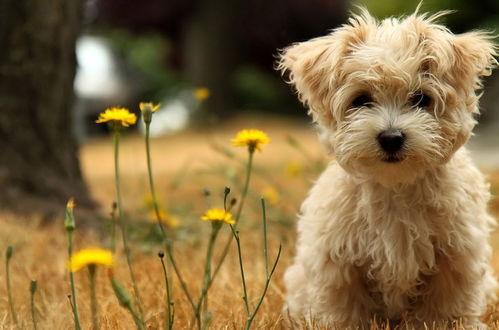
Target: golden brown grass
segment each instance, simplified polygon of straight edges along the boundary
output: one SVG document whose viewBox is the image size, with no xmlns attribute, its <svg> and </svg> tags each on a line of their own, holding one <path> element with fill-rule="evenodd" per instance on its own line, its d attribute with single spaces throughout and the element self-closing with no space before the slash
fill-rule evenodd
<svg viewBox="0 0 499 330">
<path fill-rule="evenodd" d="M 294 216 L 311 182 L 317 173 L 317 164 L 324 160 L 314 134 L 308 126 L 295 122 L 283 122 L 279 119 L 245 117 L 211 131 L 190 131 L 152 141 L 153 165 L 161 202 L 179 219 L 182 225 L 177 231 L 175 255 L 184 277 L 195 297 L 199 294 L 209 227 L 197 219 L 210 203 L 214 206 L 221 205 L 223 187 L 227 185 L 233 187 L 232 197 L 239 195 L 246 156 L 245 150 L 233 149 L 228 141 L 238 129 L 255 127 L 267 131 L 273 142 L 255 155 L 255 174 L 250 189 L 249 199 L 243 214 L 240 230 L 250 303 L 254 306 L 264 284 L 264 267 L 262 253 L 261 220 L 258 197 L 265 188 L 271 187 L 279 192 L 280 200 L 277 204 L 268 206 L 270 260 L 274 258 L 280 243 L 283 247 L 283 254 L 265 300 L 253 324 L 253 329 L 280 329 L 286 326 L 280 313 L 284 295 L 282 275 L 292 256 L 294 243 Z M 32 328 L 29 303 L 29 285 L 31 278 L 38 281 L 38 291 L 35 300 L 38 310 L 38 324 L 40 329 L 69 329 L 73 327 L 72 316 L 67 296 L 70 291 L 66 266 L 66 239 L 62 224 L 64 205 L 61 205 L 61 216 L 50 225 L 43 225 L 36 216 L 25 218 L 11 214 L 1 214 L 0 243 L 1 263 L 0 274 L 0 328 L 15 329 L 9 315 L 5 285 L 4 255 L 7 245 L 14 246 L 14 256 L 11 263 L 13 294 L 18 317 L 27 329 Z M 132 224 L 131 237 L 134 266 L 142 296 L 148 329 L 164 328 L 166 316 L 164 282 L 160 263 L 157 253 L 161 247 L 151 238 L 154 228 L 144 207 L 144 197 L 148 192 L 145 156 L 142 138 L 133 134 L 124 138 L 121 155 L 124 207 Z M 234 246 L 209 294 L 209 308 L 213 316 L 209 329 L 241 329 L 246 320 L 237 258 Z M 110 138 L 103 138 L 87 143 L 81 150 L 82 167 L 95 199 L 102 204 L 102 214 L 107 214 L 114 197 L 112 150 Z M 99 268 L 97 285 L 101 328 L 106 329 L 134 329 L 132 318 L 117 302 L 108 280 L 107 270 Z M 91 323 L 88 290 L 88 273 L 84 270 L 75 274 L 80 315 L 84 328 L 89 328 Z M 187 329 L 192 311 L 174 278 L 175 329 Z M 76 229 L 76 249 L 92 246 L 103 246 L 107 238 Z M 132 292 L 123 252 L 119 244 L 118 265 L 115 270 L 116 277 Z M 497 328 L 498 306 L 492 306 L 485 318 L 491 328 Z M 302 168 L 298 176 L 288 176 L 285 169 L 290 161 L 301 164 Z M 493 169 L 488 171 L 494 192 L 499 191 L 499 172 Z M 295 137 L 306 149 L 304 154 L 286 142 L 288 135 Z M 209 201 L 204 199 L 201 192 L 205 187 L 213 191 Z M 224 243 L 229 236 L 228 228 L 224 228 L 218 243 Z M 490 208 L 499 215 L 499 201 L 493 200 Z M 495 253 L 492 262 L 499 271 L 499 253 Z M 499 252 L 499 235 L 494 235 L 493 242 L 495 249 Z M 222 244 L 219 244 L 215 259 L 219 256 Z"/>
</svg>

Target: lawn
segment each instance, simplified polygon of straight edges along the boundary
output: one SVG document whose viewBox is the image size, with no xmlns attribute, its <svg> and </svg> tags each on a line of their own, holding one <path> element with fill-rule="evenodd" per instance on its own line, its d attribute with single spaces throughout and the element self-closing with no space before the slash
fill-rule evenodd
<svg viewBox="0 0 499 330">
<path fill-rule="evenodd" d="M 272 262 L 281 243 L 282 254 L 265 299 L 253 324 L 253 329 L 279 329 L 285 326 L 280 313 L 285 293 L 281 277 L 293 255 L 295 215 L 313 180 L 328 161 L 317 141 L 312 128 L 302 121 L 272 117 L 245 116 L 208 130 L 193 129 L 171 136 L 154 139 L 151 146 L 156 184 L 161 205 L 170 217 L 176 219 L 178 226 L 170 231 L 175 239 L 174 254 L 183 277 L 193 295 L 197 298 L 201 286 L 210 224 L 199 220 L 206 208 L 223 205 L 223 187 L 231 187 L 231 197 L 240 198 L 244 177 L 247 155 L 246 149 L 231 147 L 230 140 L 238 130 L 245 128 L 258 128 L 268 133 L 271 143 L 263 147 L 262 152 L 256 152 L 249 193 L 238 227 L 240 233 L 250 307 L 255 307 L 265 282 L 260 196 L 265 196 L 267 204 L 269 255 Z M 60 215 L 47 225 L 39 216 L 24 217 L 1 213 L 0 248 L 4 252 L 8 246 L 13 246 L 14 254 L 11 263 L 11 278 L 15 308 L 19 319 L 25 328 L 32 328 L 29 287 L 30 280 L 36 280 L 38 284 L 35 300 L 38 327 L 42 329 L 66 329 L 74 327 L 68 295 L 70 290 L 67 269 L 66 235 L 63 225 L 65 205 L 61 205 Z M 166 313 L 165 287 L 163 273 L 158 253 L 161 249 L 159 232 L 151 214 L 143 138 L 134 132 L 123 136 L 121 152 L 121 164 L 123 203 L 129 227 L 132 261 L 141 295 L 146 324 L 149 329 L 164 328 Z M 208 309 L 211 314 L 210 329 L 242 329 L 246 318 L 246 314 L 236 249 L 233 243 L 230 252 L 208 295 Z M 80 159 L 86 180 L 95 199 L 101 206 L 103 228 L 109 228 L 111 205 L 115 198 L 112 144 L 110 137 L 101 137 L 87 142 L 81 149 Z M 127 311 L 120 306 L 109 283 L 109 270 L 101 267 L 97 272 L 97 294 L 100 326 L 104 329 L 126 329 L 134 327 L 133 319 Z M 191 320 L 192 310 L 173 272 L 169 269 L 170 278 L 173 282 L 173 296 L 175 303 L 175 328 L 186 329 Z M 75 272 L 79 312 L 84 328 L 90 328 L 91 321 L 87 271 Z M 97 232 L 79 229 L 77 220 L 75 250 L 90 247 L 108 247 L 109 239 L 108 231 Z M 15 329 L 9 312 L 5 283 L 5 268 L 0 269 L 0 327 Z M 132 288 L 121 242 L 119 239 L 114 276 L 132 293 Z M 224 226 L 215 249 L 214 260 L 218 260 L 223 246 L 230 236 L 229 226 Z M 499 192 L 499 171 L 487 169 L 493 192 Z M 491 306 L 485 318 L 492 328 L 497 328 L 497 306 Z M 499 201 L 494 199 L 491 203 L 491 209 L 495 215 L 499 215 Z M 495 250 L 499 252 L 499 237 L 496 233 L 492 240 Z M 494 253 L 492 263 L 499 271 L 499 253 Z"/>
</svg>

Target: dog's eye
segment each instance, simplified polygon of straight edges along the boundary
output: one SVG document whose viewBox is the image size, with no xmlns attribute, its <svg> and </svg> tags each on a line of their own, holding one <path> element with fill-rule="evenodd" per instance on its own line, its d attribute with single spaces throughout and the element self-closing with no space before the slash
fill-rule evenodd
<svg viewBox="0 0 499 330">
<path fill-rule="evenodd" d="M 412 95 L 410 99 L 409 100 L 409 104 L 413 107 L 425 108 L 429 106 L 430 105 L 432 101 L 431 97 L 421 91 L 419 91 Z"/>
<path fill-rule="evenodd" d="M 368 107 L 373 101 L 372 97 L 370 95 L 363 93 L 365 94 L 361 94 L 354 98 L 352 102 L 352 106 L 357 108 L 364 107 Z"/>
</svg>

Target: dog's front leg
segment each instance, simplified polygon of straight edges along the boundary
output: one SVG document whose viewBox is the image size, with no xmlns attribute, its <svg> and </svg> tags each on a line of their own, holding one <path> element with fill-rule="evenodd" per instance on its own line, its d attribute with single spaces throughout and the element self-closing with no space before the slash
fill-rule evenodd
<svg viewBox="0 0 499 330">
<path fill-rule="evenodd" d="M 456 324 L 465 329 L 486 329 L 487 327 L 481 322 L 480 317 L 484 312 L 485 306 L 485 296 L 488 290 L 490 290 L 495 281 L 490 272 L 486 263 L 470 258 L 457 258 L 451 261 L 449 260 L 442 260 L 439 264 L 439 268 L 438 273 L 432 276 L 429 280 L 426 294 L 423 298 L 419 306 L 413 312 L 414 326 L 434 323 L 442 325 L 446 323 L 449 328 Z"/>
<path fill-rule="evenodd" d="M 323 262 L 316 268 L 310 267 L 308 272 L 307 293 L 310 304 L 310 313 L 309 317 L 312 322 L 336 326 L 343 329 L 349 328 L 353 329 L 357 328 L 362 329 L 369 327 L 369 323 L 374 315 L 375 305 L 368 293 L 363 282 L 358 268 L 353 265 L 336 263 L 328 257 L 325 257 L 319 262 Z M 315 262 L 319 261 L 316 257 Z"/>
</svg>

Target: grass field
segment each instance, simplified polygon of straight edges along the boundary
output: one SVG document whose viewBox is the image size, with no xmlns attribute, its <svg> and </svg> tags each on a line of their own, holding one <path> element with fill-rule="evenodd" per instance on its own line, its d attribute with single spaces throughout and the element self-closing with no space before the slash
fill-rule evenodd
<svg viewBox="0 0 499 330">
<path fill-rule="evenodd" d="M 237 149 L 231 146 L 229 140 L 241 128 L 258 128 L 268 133 L 272 142 L 256 154 L 249 196 L 241 218 L 240 231 L 250 306 L 255 305 L 264 284 L 264 266 L 262 248 L 262 232 L 259 196 L 264 195 L 268 201 L 269 241 L 269 259 L 275 258 L 279 244 L 282 244 L 282 255 L 266 297 L 253 325 L 253 329 L 281 329 L 285 325 L 280 313 L 284 295 L 282 275 L 293 254 L 295 214 L 313 180 L 327 161 L 311 128 L 304 123 L 278 118 L 244 117 L 210 130 L 200 131 L 193 129 L 174 136 L 159 138 L 152 141 L 153 165 L 160 202 L 172 217 L 178 219 L 179 226 L 174 229 L 176 258 L 184 278 L 194 296 L 199 294 L 210 226 L 199 219 L 204 210 L 212 206 L 221 206 L 224 186 L 232 187 L 231 196 L 240 197 L 247 154 L 243 148 Z M 11 264 L 11 278 L 14 304 L 20 321 L 27 330 L 33 328 L 30 307 L 29 282 L 33 279 L 38 281 L 38 290 L 35 296 L 36 312 L 39 329 L 69 329 L 73 327 L 72 313 L 67 296 L 70 290 L 66 265 L 67 261 L 66 238 L 63 226 L 64 205 L 61 205 L 61 216 L 51 224 L 43 224 L 37 215 L 26 218 L 11 214 L 1 214 L 0 247 L 2 254 L 2 267 L 0 271 L 0 328 L 5 329 L 16 329 L 9 314 L 5 282 L 4 252 L 8 246 L 13 246 L 14 254 Z M 130 134 L 123 138 L 121 153 L 123 203 L 130 226 L 133 265 L 136 273 L 144 307 L 146 324 L 149 329 L 164 328 L 166 314 L 165 285 L 160 261 L 157 254 L 160 249 L 157 227 L 149 216 L 147 170 L 142 136 Z M 209 329 L 242 329 L 245 319 L 245 311 L 235 244 L 208 295 L 208 310 L 213 314 Z M 109 224 L 110 205 L 115 199 L 112 145 L 109 136 L 87 142 L 82 148 L 80 157 L 84 173 L 93 195 L 100 205 L 104 225 Z M 100 325 L 105 329 L 134 329 L 133 319 L 127 311 L 120 307 L 108 281 L 108 270 L 101 267 L 98 271 L 97 293 Z M 175 303 L 175 329 L 186 329 L 191 319 L 191 309 L 170 269 Z M 76 272 L 78 305 L 84 330 L 91 327 L 87 271 Z M 107 235 L 76 229 L 75 236 L 75 250 L 91 246 L 105 247 L 110 242 Z M 131 292 L 131 284 L 122 248 L 118 244 L 117 265 L 114 270 L 115 276 Z M 484 319 L 495 329 L 499 318 L 498 306 L 492 306 Z M 487 169 L 494 193 L 499 192 L 499 171 Z M 214 261 L 219 257 L 222 244 L 230 237 L 228 228 L 223 227 Z M 499 216 L 499 200 L 492 200 L 491 211 Z M 491 241 L 495 249 L 499 252 L 499 237 L 496 233 Z M 499 253 L 495 253 L 492 262 L 499 271 Z M 209 198 L 204 197 L 203 188 L 212 191 Z"/>
</svg>

